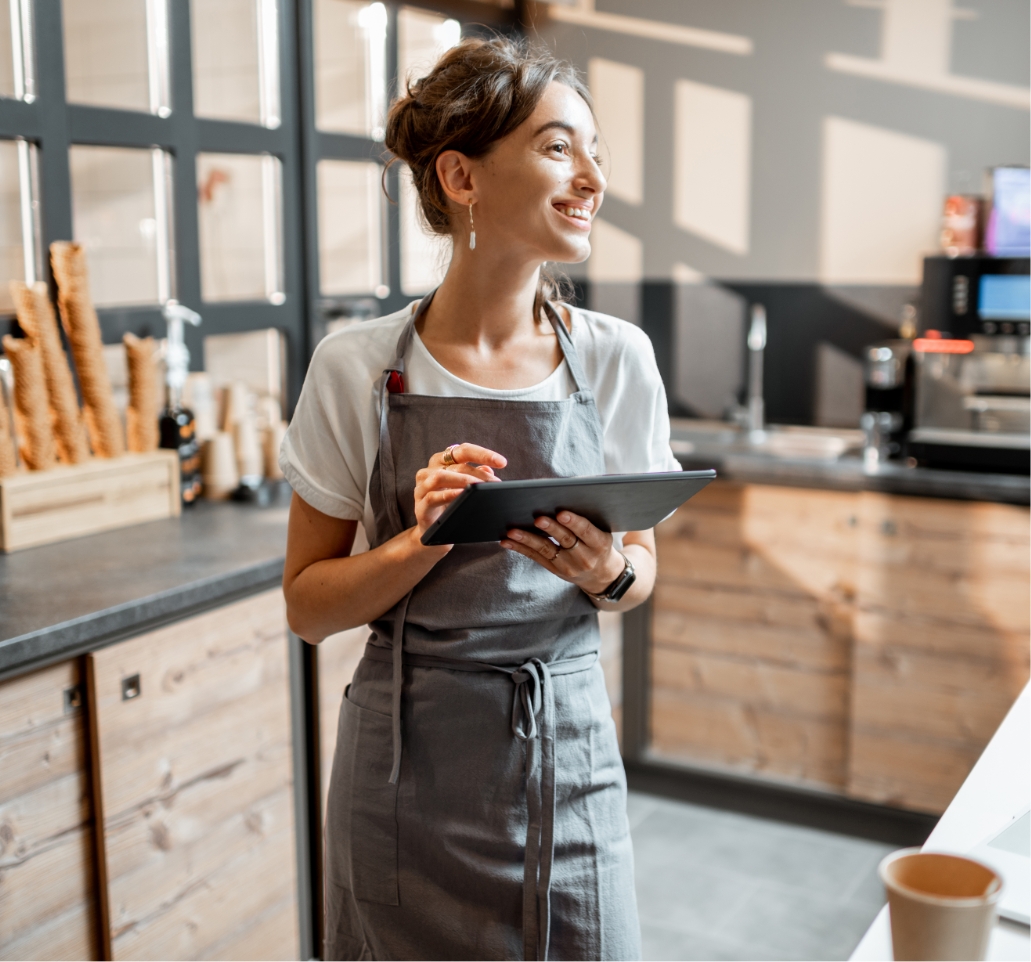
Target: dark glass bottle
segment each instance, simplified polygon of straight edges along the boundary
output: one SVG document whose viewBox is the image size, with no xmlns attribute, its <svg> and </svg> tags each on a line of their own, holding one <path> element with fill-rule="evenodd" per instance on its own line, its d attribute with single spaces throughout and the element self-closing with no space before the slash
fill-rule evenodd
<svg viewBox="0 0 1031 962">
<path fill-rule="evenodd" d="M 184 505 L 194 504 L 200 496 L 202 488 L 200 468 L 200 448 L 196 436 L 196 427 L 193 413 L 189 409 L 176 405 L 168 407 L 162 412 L 159 423 L 160 433 L 160 448 L 176 450 L 179 456 L 181 497 Z"/>
</svg>

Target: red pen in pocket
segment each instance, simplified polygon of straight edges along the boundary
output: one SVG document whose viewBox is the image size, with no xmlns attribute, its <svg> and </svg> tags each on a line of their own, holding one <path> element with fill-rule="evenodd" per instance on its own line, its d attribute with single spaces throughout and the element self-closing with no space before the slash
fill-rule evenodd
<svg viewBox="0 0 1031 962">
<path fill-rule="evenodd" d="M 388 373 L 386 386 L 388 393 L 394 394 L 401 393 L 405 393 L 405 386 L 402 374 L 396 370 L 392 370 Z"/>
</svg>

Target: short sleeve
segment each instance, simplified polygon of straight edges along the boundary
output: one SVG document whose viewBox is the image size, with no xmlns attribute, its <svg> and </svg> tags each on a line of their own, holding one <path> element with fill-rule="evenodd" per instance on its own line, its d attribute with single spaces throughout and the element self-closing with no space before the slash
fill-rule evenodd
<svg viewBox="0 0 1031 962">
<path fill-rule="evenodd" d="M 606 468 L 607 473 L 646 473 L 682 470 L 670 447 L 670 426 L 665 388 L 658 370 L 651 341 L 643 331 L 625 321 L 585 312 L 588 330 L 584 332 L 586 366 L 593 369 L 589 373 L 603 427 Z"/>
<path fill-rule="evenodd" d="M 363 518 L 367 482 L 362 427 L 363 415 L 352 385 L 334 369 L 335 352 L 320 345 L 312 359 L 294 414 L 280 450 L 280 465 L 287 480 L 295 492 L 308 503 L 325 514 L 344 520 L 359 520 Z"/>
</svg>

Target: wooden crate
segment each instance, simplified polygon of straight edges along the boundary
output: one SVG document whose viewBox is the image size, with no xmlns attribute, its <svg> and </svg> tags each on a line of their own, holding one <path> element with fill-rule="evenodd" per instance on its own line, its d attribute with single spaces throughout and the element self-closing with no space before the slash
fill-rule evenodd
<svg viewBox="0 0 1031 962">
<path fill-rule="evenodd" d="M 144 454 L 129 454 L 113 459 L 94 459 L 79 465 L 59 466 L 45 472 L 22 472 L 0 479 L 0 550 L 7 552 L 179 515 L 181 508 L 178 459 L 176 452 L 160 450 Z"/>
</svg>

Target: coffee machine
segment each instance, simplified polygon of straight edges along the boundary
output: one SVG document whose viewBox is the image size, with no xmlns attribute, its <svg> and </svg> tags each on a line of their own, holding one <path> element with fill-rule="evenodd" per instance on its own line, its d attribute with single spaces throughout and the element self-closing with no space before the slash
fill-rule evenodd
<svg viewBox="0 0 1031 962">
<path fill-rule="evenodd" d="M 900 453 L 924 466 L 956 470 L 1027 474 L 1031 468 L 1031 291 L 1029 258 L 977 255 L 965 257 L 925 257 L 918 336 L 911 342 L 911 418 Z"/>
</svg>

